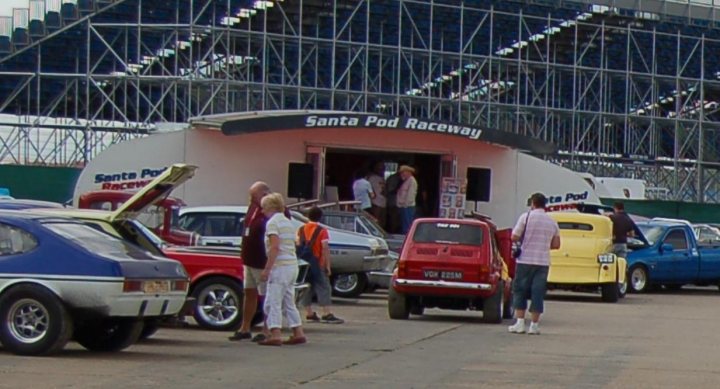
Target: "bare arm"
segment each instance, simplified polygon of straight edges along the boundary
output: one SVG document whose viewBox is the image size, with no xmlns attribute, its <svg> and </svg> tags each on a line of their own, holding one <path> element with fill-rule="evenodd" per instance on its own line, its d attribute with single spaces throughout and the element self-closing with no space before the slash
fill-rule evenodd
<svg viewBox="0 0 720 389">
<path fill-rule="evenodd" d="M 322 244 L 322 258 L 324 261 L 328 277 L 329 276 L 331 275 L 331 260 L 330 255 L 329 244 L 327 241 L 323 241 Z"/>
<path fill-rule="evenodd" d="M 261 275 L 261 279 L 265 281 L 268 279 L 269 273 L 273 267 L 277 257 L 279 253 L 280 239 L 278 235 L 269 235 L 269 249 L 267 255 L 267 262 L 265 267 Z"/>
<path fill-rule="evenodd" d="M 560 237 L 559 235 L 555 235 L 552 239 L 551 244 L 551 249 L 559 249 L 560 247 Z"/>
</svg>

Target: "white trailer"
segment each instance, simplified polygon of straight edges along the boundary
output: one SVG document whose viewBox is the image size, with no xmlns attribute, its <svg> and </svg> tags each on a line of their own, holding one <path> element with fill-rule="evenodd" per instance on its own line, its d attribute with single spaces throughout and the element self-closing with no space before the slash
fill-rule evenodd
<svg viewBox="0 0 720 389">
<path fill-rule="evenodd" d="M 548 198 L 552 209 L 561 209 L 577 203 L 600 203 L 595 191 L 579 174 L 529 155 L 522 151 L 552 152 L 552 146 L 540 141 L 504 132 L 451 123 L 367 114 L 307 111 L 274 111 L 215 116 L 195 119 L 186 130 L 152 135 L 114 145 L 91 161 L 79 176 L 75 191 L 75 200 L 82 193 L 99 189 L 132 190 L 142 186 L 174 162 L 188 163 L 199 167 L 194 178 L 172 194 L 191 205 L 245 205 L 248 200 L 247 188 L 255 181 L 263 180 L 279 193 L 298 192 L 293 186 L 301 185 L 310 187 L 308 197 L 322 197 L 331 180 L 345 183 L 359 161 L 364 159 L 405 160 L 420 167 L 417 179 L 425 184 L 424 195 L 432 196 L 426 212 L 439 206 L 442 177 L 457 177 L 461 181 L 472 180 L 466 188 L 474 193 L 457 193 L 466 197 L 465 207 L 491 217 L 501 227 L 509 227 L 527 207 L 527 198 L 534 192 L 543 192 Z M 298 183 L 297 172 L 309 172 L 311 176 Z M 298 165 L 309 169 L 294 170 Z"/>
</svg>

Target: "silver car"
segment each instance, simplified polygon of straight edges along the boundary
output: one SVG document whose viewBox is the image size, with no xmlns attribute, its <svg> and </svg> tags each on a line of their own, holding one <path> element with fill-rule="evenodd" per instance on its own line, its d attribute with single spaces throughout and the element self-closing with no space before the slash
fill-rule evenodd
<svg viewBox="0 0 720 389">
<path fill-rule="evenodd" d="M 371 215 L 362 211 L 346 211 L 330 209 L 323 209 L 323 215 L 321 221 L 324 224 L 336 228 L 374 236 L 385 240 L 389 248 L 391 258 L 385 269 L 368 272 L 369 287 L 372 289 L 377 288 L 387 289 L 390 285 L 390 281 L 406 235 L 391 234 L 384 230 Z"/>
<path fill-rule="evenodd" d="M 346 231 L 324 225 L 328 230 L 330 241 L 331 264 L 333 291 L 334 295 L 341 297 L 356 297 L 366 290 L 368 283 L 368 272 L 385 270 L 392 259 L 385 239 L 362 234 Z M 180 208 L 178 226 L 184 230 L 196 232 L 201 236 L 198 242 L 202 245 L 210 245 L 239 247 L 242 239 L 242 221 L 248 210 L 248 206 L 201 206 Z M 299 212 L 291 211 L 291 218 L 296 230 L 309 220 Z"/>
</svg>

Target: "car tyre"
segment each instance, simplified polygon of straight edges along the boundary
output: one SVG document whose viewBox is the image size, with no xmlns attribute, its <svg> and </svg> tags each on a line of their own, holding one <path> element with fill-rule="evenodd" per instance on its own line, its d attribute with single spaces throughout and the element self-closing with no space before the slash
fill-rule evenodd
<svg viewBox="0 0 720 389">
<path fill-rule="evenodd" d="M 127 348 L 137 342 L 143 332 L 144 324 L 142 320 L 122 318 L 110 318 L 106 320 L 86 322 L 88 323 L 76 329 L 74 339 L 82 346 L 90 351 L 105 352 L 115 352 Z"/>
<path fill-rule="evenodd" d="M 403 293 L 398 293 L 395 289 L 391 287 L 388 293 L 388 313 L 390 318 L 396 320 L 407 320 L 409 317 L 410 311 L 407 298 Z"/>
<path fill-rule="evenodd" d="M 147 339 L 154 335 L 159 329 L 160 325 L 160 319 L 146 319 L 143 325 L 143 328 L 140 335 L 139 340 Z"/>
<path fill-rule="evenodd" d="M 620 292 L 619 291 L 619 287 L 617 282 L 613 282 L 611 283 L 606 283 L 601 286 L 601 299 L 605 302 L 614 303 L 618 301 Z"/>
<path fill-rule="evenodd" d="M 332 293 L 334 296 L 346 298 L 354 298 L 359 296 L 366 290 L 366 286 L 368 282 L 367 275 L 364 273 L 344 273 L 332 277 Z"/>
<path fill-rule="evenodd" d="M 628 290 L 628 285 L 627 276 L 624 282 L 622 282 L 618 283 L 618 294 L 619 298 L 625 298 Z"/>
<path fill-rule="evenodd" d="M 220 331 L 236 330 L 241 325 L 242 321 L 243 292 L 242 285 L 238 282 L 232 279 L 223 277 L 212 277 L 202 281 L 194 287 L 191 294 L 195 299 L 196 303 L 193 309 L 193 315 L 198 325 L 205 329 Z"/>
<path fill-rule="evenodd" d="M 64 348 L 72 335 L 73 323 L 69 313 L 60 299 L 50 291 L 43 287 L 34 285 L 19 285 L 10 289 L 0 297 L 0 316 L 2 320 L 0 330 L 0 341 L 6 349 L 15 354 L 31 356 L 49 355 L 57 352 Z"/>
<path fill-rule="evenodd" d="M 625 298 L 626 295 L 628 291 L 629 283 L 627 273 L 624 278 L 623 282 L 618 282 L 617 286 L 618 288 L 618 294 L 619 298 Z M 620 273 L 617 265 L 616 267 L 616 274 L 618 279 L 619 279 L 619 275 Z"/>
<path fill-rule="evenodd" d="M 502 321 L 504 310 L 504 283 L 502 280 L 497 283 L 495 293 L 483 301 L 483 321 L 487 323 L 501 323 Z"/>
<path fill-rule="evenodd" d="M 636 266 L 631 268 L 627 276 L 629 285 L 630 291 L 637 293 L 644 293 L 649 291 L 650 283 L 650 279 L 648 275 L 647 269 L 643 266 Z"/>
</svg>

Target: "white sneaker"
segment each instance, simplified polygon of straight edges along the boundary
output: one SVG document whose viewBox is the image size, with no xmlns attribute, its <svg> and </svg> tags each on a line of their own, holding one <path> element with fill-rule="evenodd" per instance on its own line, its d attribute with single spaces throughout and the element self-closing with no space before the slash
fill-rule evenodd
<svg viewBox="0 0 720 389">
<path fill-rule="evenodd" d="M 508 332 L 520 334 L 525 333 L 525 325 L 524 321 L 517 321 L 515 324 L 508 327 Z"/>
<path fill-rule="evenodd" d="M 531 323 L 528 330 L 528 334 L 533 335 L 538 335 L 541 333 L 539 328 L 539 324 L 537 323 Z"/>
</svg>

